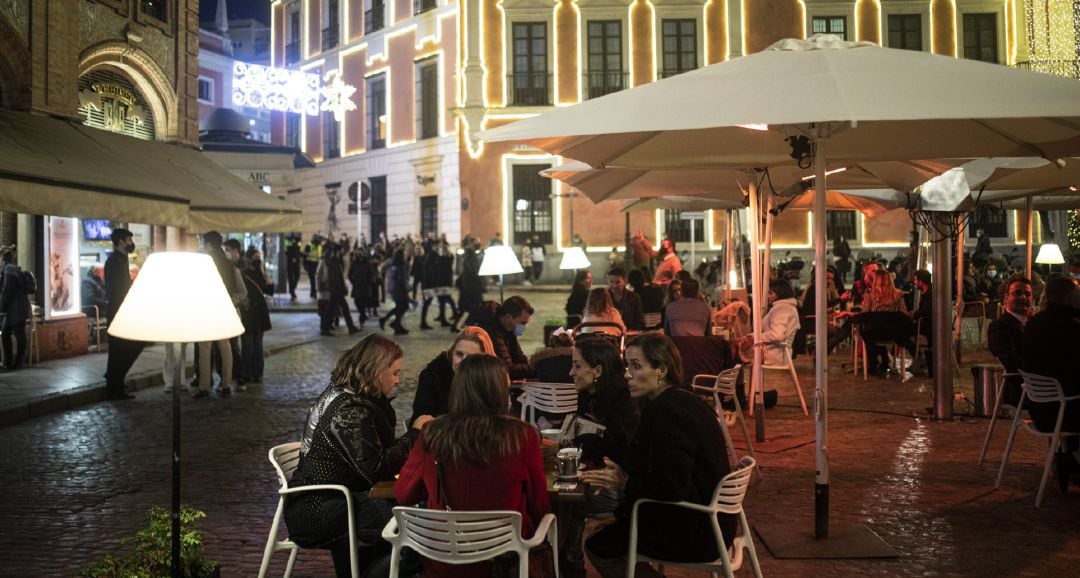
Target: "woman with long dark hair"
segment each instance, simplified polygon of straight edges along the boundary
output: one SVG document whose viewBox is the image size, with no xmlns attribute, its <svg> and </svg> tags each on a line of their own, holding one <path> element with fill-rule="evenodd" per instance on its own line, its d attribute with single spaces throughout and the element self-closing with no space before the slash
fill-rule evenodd
<svg viewBox="0 0 1080 578">
<path fill-rule="evenodd" d="M 630 396 L 642 402 L 641 421 L 633 440 L 621 457 L 605 456 L 604 467 L 582 471 L 582 480 L 593 486 L 625 492 L 625 498 L 615 512 L 616 522 L 606 526 L 586 541 L 586 552 L 595 569 L 605 578 L 625 577 L 630 528 L 630 515 L 635 500 L 643 498 L 704 504 L 709 502 L 717 484 L 730 470 L 723 448 L 723 435 L 713 410 L 694 394 L 681 387 L 683 370 L 680 354 L 668 337 L 655 333 L 646 333 L 631 339 L 626 348 L 627 377 Z M 699 512 L 656 504 L 648 504 L 640 507 L 638 521 L 638 551 L 647 556 L 674 561 L 699 562 L 714 561 L 719 555 L 710 520 Z M 730 515 L 719 515 L 719 522 L 729 546 L 734 534 L 736 519 Z M 637 575 L 650 577 L 661 576 L 646 564 L 638 564 Z"/>
<path fill-rule="evenodd" d="M 537 524 L 550 510 L 539 436 L 535 429 L 509 414 L 509 378 L 504 363 L 495 356 L 472 355 L 459 364 L 451 390 L 449 413 L 436 419 L 422 433 L 420 442 L 415 444 L 394 487 L 398 504 L 414 504 L 425 501 L 431 509 L 475 510 L 510 510 L 522 513 L 522 535 L 531 537 Z M 431 577 L 491 575 L 491 563 L 453 566 L 424 559 L 424 575 Z"/>
<path fill-rule="evenodd" d="M 404 351 L 395 342 L 372 333 L 341 355 L 331 375 L 331 382 L 309 410 L 302 438 L 299 462 L 289 487 L 325 484 L 337 484 L 347 486 L 353 494 L 353 507 L 359 540 L 377 545 L 361 552 L 363 567 L 389 552 L 389 545 L 378 540 L 382 528 L 390 517 L 390 506 L 386 502 L 371 498 L 368 493 L 377 482 L 393 479 L 403 465 L 420 429 L 433 419 L 429 415 L 418 417 L 404 435 L 395 439 L 396 415 L 388 397 L 398 384 Z M 337 576 L 350 576 L 347 503 L 339 492 L 305 492 L 288 499 L 285 516 L 291 539 L 302 547 L 331 549 Z"/>
</svg>

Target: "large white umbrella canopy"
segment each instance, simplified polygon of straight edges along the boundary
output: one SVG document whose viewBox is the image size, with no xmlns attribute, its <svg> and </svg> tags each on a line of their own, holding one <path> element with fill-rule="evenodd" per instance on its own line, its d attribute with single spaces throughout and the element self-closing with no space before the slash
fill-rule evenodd
<svg viewBox="0 0 1080 578">
<path fill-rule="evenodd" d="M 814 215 L 816 279 L 816 333 L 825 336 L 825 174 L 829 163 L 847 162 L 994 157 L 1040 157 L 1050 160 L 1080 155 L 1080 82 L 969 60 L 843 41 L 835 35 L 818 35 L 806 40 L 784 39 L 764 51 L 498 127 L 481 135 L 488 141 L 515 141 L 599 168 L 651 169 L 778 166 L 789 162 L 794 148 L 788 137 L 805 137 L 817 176 Z M 828 502 L 826 340 L 818 339 L 816 352 L 815 415 L 817 419 L 816 534 L 827 536 L 826 506 Z M 935 415 L 951 416 L 951 375 L 944 374 L 949 363 L 937 363 Z M 935 319 L 945 319 L 947 303 L 935 298 Z M 938 328 L 940 351 L 947 351 L 950 334 Z M 760 327 L 760 307 L 754 307 L 755 327 Z M 755 363 L 754 382 L 760 383 L 759 363 Z"/>
</svg>

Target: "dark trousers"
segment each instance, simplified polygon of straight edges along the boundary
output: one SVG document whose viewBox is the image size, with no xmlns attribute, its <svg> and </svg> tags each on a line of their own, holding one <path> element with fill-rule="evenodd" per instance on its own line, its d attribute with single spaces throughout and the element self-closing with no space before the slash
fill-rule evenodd
<svg viewBox="0 0 1080 578">
<path fill-rule="evenodd" d="M 366 321 L 368 317 L 367 313 L 367 309 L 364 305 L 361 298 L 354 298 L 354 304 L 358 312 L 359 322 L 361 328 Z"/>
<path fill-rule="evenodd" d="M 309 278 L 310 288 L 310 297 L 317 300 L 317 273 L 318 261 L 305 261 L 305 269 Z"/>
<path fill-rule="evenodd" d="M 329 332 L 339 311 L 344 316 L 348 330 L 355 330 L 356 327 L 351 317 L 350 309 L 347 301 L 344 295 L 331 294 L 330 300 L 327 301 L 327 305 L 321 318 L 320 328 L 322 332 Z"/>
<path fill-rule="evenodd" d="M 21 364 L 26 355 L 26 320 L 10 324 L 5 321 L 4 325 L 0 333 L 0 339 L 2 339 L 3 361 L 5 367 L 11 369 Z M 15 341 L 15 355 L 12 354 L 12 340 L 13 336 Z"/>
<path fill-rule="evenodd" d="M 439 305 L 439 315 L 438 319 L 445 324 L 449 324 L 449 319 L 453 319 L 457 317 L 457 308 L 451 295 L 438 295 Z M 451 312 L 451 317 L 446 317 L 445 309 L 448 305 Z"/>
<path fill-rule="evenodd" d="M 410 304 L 406 295 L 405 299 L 399 300 L 395 300 L 395 308 L 381 319 L 389 320 L 392 316 L 394 319 L 391 325 L 395 327 L 400 327 L 401 322 L 404 315 L 408 310 Z"/>
<path fill-rule="evenodd" d="M 540 280 L 544 267 L 543 261 L 534 261 L 532 265 L 533 280 L 538 282 Z"/>
<path fill-rule="evenodd" d="M 124 383 L 128 372 L 146 345 L 146 342 L 129 340 L 110 335 L 106 374 L 107 390 L 108 394 L 123 394 L 125 389 Z"/>
<path fill-rule="evenodd" d="M 299 265 L 288 265 L 287 278 L 288 290 L 292 298 L 296 299 L 296 288 L 298 284 L 300 276 L 300 269 Z"/>
<path fill-rule="evenodd" d="M 262 382 L 264 367 L 264 355 L 263 342 L 264 332 L 261 330 L 248 330 L 241 337 L 242 376 L 246 382 Z"/>
</svg>

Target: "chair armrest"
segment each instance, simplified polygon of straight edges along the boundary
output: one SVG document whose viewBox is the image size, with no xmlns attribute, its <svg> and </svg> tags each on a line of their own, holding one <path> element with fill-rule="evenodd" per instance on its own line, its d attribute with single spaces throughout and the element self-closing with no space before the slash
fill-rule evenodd
<svg viewBox="0 0 1080 578">
<path fill-rule="evenodd" d="M 342 492 L 351 498 L 351 493 L 347 487 L 342 485 L 320 484 L 322 485 L 312 485 L 293 488 L 279 489 L 279 495 L 288 495 L 301 493 L 311 491 L 338 491 Z"/>
<path fill-rule="evenodd" d="M 717 393 L 717 389 L 713 386 L 707 386 L 695 384 L 691 384 L 692 391 L 696 392 L 707 393 Z"/>
<path fill-rule="evenodd" d="M 381 537 L 392 544 L 394 540 L 400 533 L 400 529 L 396 517 L 391 517 L 391 518 L 381 532 Z"/>
<path fill-rule="evenodd" d="M 544 515 L 537 525 L 533 535 L 530 538 L 522 540 L 522 543 L 526 545 L 530 548 L 536 547 L 546 539 L 549 533 L 554 527 L 556 519 L 554 514 L 549 513 Z"/>
<path fill-rule="evenodd" d="M 665 501 L 646 498 L 641 498 L 636 501 L 633 507 L 632 514 L 632 518 L 636 523 L 636 519 L 639 506 L 644 503 L 653 503 L 673 506 L 702 512 L 710 514 L 715 512 L 713 508 L 704 505 L 683 501 Z"/>
</svg>

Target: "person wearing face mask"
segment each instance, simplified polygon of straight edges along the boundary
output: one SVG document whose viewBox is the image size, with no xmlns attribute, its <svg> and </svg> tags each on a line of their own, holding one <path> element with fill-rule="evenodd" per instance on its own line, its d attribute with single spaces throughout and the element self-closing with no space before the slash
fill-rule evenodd
<svg viewBox="0 0 1080 578">
<path fill-rule="evenodd" d="M 634 502 L 642 498 L 708 504 L 720 480 L 731 471 L 723 446 L 723 433 L 712 408 L 681 385 L 683 381 L 681 356 L 669 337 L 654 333 L 645 333 L 633 338 L 626 346 L 626 376 L 630 397 L 641 402 L 640 423 L 631 441 L 621 457 L 605 456 L 603 467 L 583 471 L 580 479 L 591 487 L 625 491 L 625 498 L 615 511 L 615 522 L 605 526 L 586 541 L 585 551 L 597 572 L 604 578 L 620 578 L 626 575 L 631 515 Z M 638 551 L 647 556 L 674 561 L 699 562 L 714 561 L 719 555 L 710 519 L 699 512 L 657 504 L 641 506 L 638 515 Z M 728 548 L 734 536 L 736 516 L 723 514 L 717 518 Z M 650 578 L 662 576 L 648 564 L 640 563 L 636 569 L 637 575 Z"/>
<path fill-rule="evenodd" d="M 987 302 L 986 312 L 987 316 L 992 316 L 997 309 L 995 305 L 997 304 L 1001 293 L 1000 289 L 1001 281 L 998 277 L 998 273 L 996 265 L 991 261 L 984 268 L 981 273 L 976 279 L 976 291 L 980 294 L 979 297 Z"/>
<path fill-rule="evenodd" d="M 988 349 L 1000 362 L 1008 375 L 1002 393 L 1002 403 L 1015 407 L 1020 400 L 1022 379 L 1018 373 L 1023 359 L 1023 349 L 1022 345 L 1024 328 L 1032 312 L 1032 288 L 1030 280 L 1023 276 L 1015 275 L 1002 284 L 1005 313 L 988 326 Z"/>
<path fill-rule="evenodd" d="M 518 337 L 524 334 L 525 329 L 535 311 L 525 298 L 516 295 L 509 298 L 502 304 L 498 306 L 491 318 L 486 320 L 481 326 L 485 329 L 491 338 L 496 356 L 503 360 L 507 365 L 511 379 L 526 379 L 536 376 L 535 368 L 530 364 L 519 343 Z"/>
<path fill-rule="evenodd" d="M 264 357 L 263 341 L 264 333 L 272 328 L 269 312 L 265 296 L 274 294 L 272 287 L 268 282 L 262 268 L 261 252 L 250 246 L 241 265 L 241 275 L 248 293 L 247 307 L 241 310 L 241 317 L 245 330 L 241 337 L 242 379 L 249 383 L 263 383 Z"/>
<path fill-rule="evenodd" d="M 423 414 L 435 417 L 448 413 L 449 409 L 450 389 L 459 365 L 466 356 L 479 354 L 494 355 L 494 347 L 486 331 L 478 327 L 471 326 L 465 328 L 456 336 L 447 350 L 439 353 L 420 373 L 413 403 L 413 414 L 407 423 L 411 423 Z"/>
<path fill-rule="evenodd" d="M 378 539 L 382 529 L 391 517 L 391 505 L 385 501 L 371 498 L 368 493 L 377 482 L 392 480 L 401 469 L 421 429 L 433 419 L 430 415 L 418 416 L 403 436 L 395 438 L 396 416 L 390 399 L 399 381 L 403 352 L 400 346 L 382 335 L 370 334 L 340 356 L 330 376 L 330 383 L 309 410 L 303 431 L 298 466 L 289 484 L 291 488 L 323 484 L 340 484 L 350 489 L 358 539 L 374 546 L 363 546 L 360 553 L 362 570 L 390 554 L 390 544 Z M 350 576 L 347 503 L 343 495 L 335 492 L 305 492 L 290 497 L 286 504 L 285 517 L 290 539 L 302 547 L 330 549 L 338 578 Z"/>
<path fill-rule="evenodd" d="M 123 228 L 116 228 L 112 233 L 113 252 L 108 257 L 105 264 L 105 288 L 107 295 L 107 317 L 110 324 L 114 318 L 133 283 L 129 271 L 129 256 L 136 248 L 131 231 Z M 106 376 L 106 384 L 107 395 L 110 400 L 127 400 L 135 397 L 125 392 L 125 380 L 128 372 L 146 345 L 145 342 L 129 340 L 109 335 L 109 343 Z"/>
</svg>

